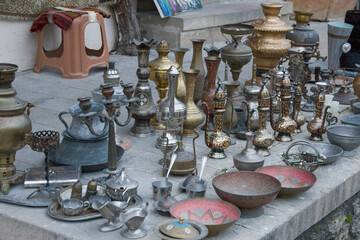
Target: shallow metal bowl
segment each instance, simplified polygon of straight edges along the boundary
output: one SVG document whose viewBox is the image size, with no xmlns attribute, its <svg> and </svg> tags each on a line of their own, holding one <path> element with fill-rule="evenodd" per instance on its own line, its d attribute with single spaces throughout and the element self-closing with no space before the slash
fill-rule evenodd
<svg viewBox="0 0 360 240">
<path fill-rule="evenodd" d="M 316 176 L 312 173 L 308 171 L 296 167 L 279 165 L 280 166 L 268 166 L 257 169 L 256 172 L 263 173 L 274 177 L 281 182 L 281 188 L 279 196 L 283 196 L 287 197 L 295 195 L 306 191 L 314 185 L 316 181 Z"/>
<path fill-rule="evenodd" d="M 279 192 L 281 188 L 281 184 L 276 178 L 262 173 L 245 171 L 240 171 L 238 172 L 230 172 L 221 174 L 215 177 L 212 182 L 214 188 L 217 194 L 221 199 L 229 202 L 234 204 L 240 208 L 247 208 L 251 209 L 260 207 L 267 204 L 271 202 L 275 199 Z"/>
<path fill-rule="evenodd" d="M 360 102 L 357 102 L 353 104 L 352 107 L 354 114 L 360 114 Z"/>
<path fill-rule="evenodd" d="M 343 152 L 343 149 L 340 147 L 336 145 L 325 143 L 312 143 L 313 146 L 317 148 L 321 155 L 325 156 L 327 158 L 324 158 L 323 164 L 330 164 L 334 162 L 339 159 Z M 301 145 L 299 148 L 299 151 L 302 152 L 306 152 L 315 154 L 314 151 L 314 149 L 310 147 L 305 145 Z"/>
<path fill-rule="evenodd" d="M 178 218 L 182 217 L 182 218 L 196 221 L 201 223 L 205 225 L 209 230 L 208 237 L 215 236 L 221 231 L 226 229 L 233 225 L 240 216 L 241 212 L 236 206 L 227 202 L 220 200 L 215 200 L 203 198 L 193 198 L 195 199 L 181 201 L 175 204 L 170 207 L 170 213 L 173 217 Z"/>
<path fill-rule="evenodd" d="M 328 126 L 327 129 L 327 135 L 329 142 L 336 145 L 341 147 L 344 151 L 351 151 L 359 147 L 360 145 L 360 128 L 352 125 L 341 124 L 337 124 L 337 125 Z"/>
<path fill-rule="evenodd" d="M 344 124 L 352 125 L 360 127 L 360 115 L 349 115 L 351 116 L 346 116 L 342 118 L 341 119 L 341 123 Z"/>
</svg>

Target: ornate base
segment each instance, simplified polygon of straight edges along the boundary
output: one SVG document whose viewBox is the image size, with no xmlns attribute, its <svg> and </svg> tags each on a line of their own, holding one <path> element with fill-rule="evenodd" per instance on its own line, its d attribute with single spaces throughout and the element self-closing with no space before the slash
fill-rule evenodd
<svg viewBox="0 0 360 240">
<path fill-rule="evenodd" d="M 147 235 L 147 232 L 145 228 L 141 227 L 140 228 L 135 230 L 131 230 L 127 228 L 123 228 L 121 231 L 121 236 L 122 236 L 129 239 L 136 239 L 144 237 Z"/>
<path fill-rule="evenodd" d="M 224 154 L 224 150 L 221 150 L 211 149 L 211 151 L 208 155 L 208 157 L 212 158 L 213 159 L 223 159 L 227 157 L 225 153 Z"/>
<path fill-rule="evenodd" d="M 287 133 L 279 133 L 275 139 L 278 141 L 283 142 L 288 142 L 292 141 L 292 139 L 291 134 Z"/>
<path fill-rule="evenodd" d="M 102 232 L 108 232 L 117 230 L 121 228 L 124 224 L 124 222 L 123 222 L 118 219 L 116 221 L 112 222 L 110 222 L 110 221 L 106 223 L 102 226 L 101 226 L 99 230 Z"/>
<path fill-rule="evenodd" d="M 260 216 L 264 214 L 264 207 L 260 207 L 258 208 L 249 209 L 245 208 L 240 208 L 241 212 L 241 214 L 240 218 L 255 218 Z"/>
<path fill-rule="evenodd" d="M 269 152 L 268 148 L 261 148 L 255 147 L 255 149 L 257 152 L 259 154 L 265 157 L 270 155 L 270 150 Z"/>
<path fill-rule="evenodd" d="M 165 126 L 157 121 L 156 117 L 153 117 L 150 121 L 153 128 L 157 130 L 165 130 L 166 128 Z"/>
<path fill-rule="evenodd" d="M 151 125 L 149 119 L 135 119 L 135 122 L 133 126 L 130 130 L 129 134 L 132 136 L 137 137 L 146 137 L 153 136 L 155 133 L 155 131 Z"/>
<path fill-rule="evenodd" d="M 314 110 L 314 104 L 312 103 L 307 103 L 305 104 L 300 107 L 302 111 L 309 112 L 313 112 Z"/>
<path fill-rule="evenodd" d="M 15 175 L 12 176 L 8 178 L 2 179 L 0 179 L 0 186 L 1 190 L 0 191 L 5 195 L 7 195 L 9 192 L 10 188 L 10 184 L 16 184 L 24 182 L 25 174 L 25 173 L 20 172 L 16 172 Z"/>
<path fill-rule="evenodd" d="M 310 140 L 315 141 L 323 141 L 322 135 L 320 134 L 311 134 L 311 136 L 309 138 Z"/>
</svg>

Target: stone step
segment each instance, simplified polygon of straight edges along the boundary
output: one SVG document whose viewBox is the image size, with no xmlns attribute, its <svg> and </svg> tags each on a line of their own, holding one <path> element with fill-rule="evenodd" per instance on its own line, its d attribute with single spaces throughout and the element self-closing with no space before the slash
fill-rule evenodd
<svg viewBox="0 0 360 240">
<path fill-rule="evenodd" d="M 225 42 L 219 30 L 219 27 L 225 24 L 229 24 L 243 22 L 251 22 L 264 16 L 259 1 L 238 1 L 234 2 L 230 1 L 225 2 L 204 4 L 203 9 L 196 11 L 182 13 L 171 17 L 162 19 L 156 11 L 138 13 L 139 22 L 143 36 L 147 38 L 153 38 L 159 40 L 167 40 L 172 47 L 191 47 L 191 43 L 189 40 L 193 38 L 204 38 L 210 40 L 211 44 L 218 42 Z M 281 11 L 281 14 L 285 20 L 289 20 L 289 16 L 292 12 L 292 3 L 280 1 L 284 5 Z"/>
</svg>

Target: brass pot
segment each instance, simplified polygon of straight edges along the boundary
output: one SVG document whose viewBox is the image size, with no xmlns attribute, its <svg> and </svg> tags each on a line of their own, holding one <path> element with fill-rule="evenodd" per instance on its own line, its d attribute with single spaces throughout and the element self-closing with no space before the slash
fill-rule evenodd
<svg viewBox="0 0 360 240">
<path fill-rule="evenodd" d="M 271 69 L 275 68 L 278 64 L 280 59 L 287 51 L 287 49 L 291 47 L 290 41 L 285 38 L 286 33 L 293 29 L 281 21 L 279 16 L 280 10 L 283 6 L 282 4 L 273 2 L 265 2 L 261 4 L 265 17 L 256 21 L 253 25 L 255 30 L 253 35 L 250 38 L 248 42 L 249 47 L 251 48 L 253 52 L 258 70 L 267 72 Z"/>
<path fill-rule="evenodd" d="M 186 99 L 185 103 L 187 111 L 187 114 L 186 119 L 183 124 L 183 136 L 186 137 L 195 137 L 196 135 L 194 129 L 198 126 L 203 123 L 205 116 L 201 109 L 195 104 L 194 99 L 195 82 L 200 71 L 195 69 L 184 70 L 183 72 L 185 76 L 186 84 Z"/>
</svg>

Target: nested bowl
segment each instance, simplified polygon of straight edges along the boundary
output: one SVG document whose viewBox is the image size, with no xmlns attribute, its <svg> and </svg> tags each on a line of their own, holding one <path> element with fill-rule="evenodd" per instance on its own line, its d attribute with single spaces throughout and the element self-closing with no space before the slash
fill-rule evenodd
<svg viewBox="0 0 360 240">
<path fill-rule="evenodd" d="M 215 177 L 212 182 L 214 188 L 218 196 L 223 200 L 234 204 L 240 208 L 247 208 L 249 209 L 258 208 L 271 202 L 275 199 L 279 192 L 281 188 L 281 184 L 276 178 L 262 173 L 246 171 L 239 171 L 237 172 L 230 172 L 221 174 Z"/>
<path fill-rule="evenodd" d="M 324 158 L 323 164 L 330 164 L 334 162 L 339 159 L 343 152 L 343 149 L 340 147 L 336 145 L 325 143 L 312 143 L 313 146 L 319 151 L 321 155 L 325 156 L 327 158 Z M 306 152 L 315 154 L 313 148 L 309 146 L 305 145 L 301 145 L 300 147 L 299 145 L 299 151 L 302 152 Z"/>
<path fill-rule="evenodd" d="M 344 124 L 335 124 L 337 125 L 332 125 L 327 127 L 327 135 L 329 142 L 335 145 L 339 146 L 345 151 L 351 151 L 359 147 L 360 145 L 360 128 L 356 126 Z"/>
<path fill-rule="evenodd" d="M 271 176 L 275 178 L 280 181 L 281 185 L 281 189 L 279 195 L 280 196 L 289 197 L 306 191 L 314 185 L 316 181 L 316 176 L 312 173 L 306 170 L 297 167 L 278 165 L 280 166 L 268 166 L 257 169 L 256 172 L 263 173 Z"/>
<path fill-rule="evenodd" d="M 181 201 L 171 206 L 170 213 L 173 217 L 178 218 L 182 217 L 182 218 L 199 222 L 205 225 L 209 229 L 208 237 L 215 236 L 221 231 L 226 229 L 233 225 L 240 216 L 241 214 L 240 210 L 232 204 L 221 200 L 217 200 L 202 198 L 193 198 L 195 199 L 185 200 Z"/>
<path fill-rule="evenodd" d="M 349 115 L 351 116 L 346 116 L 342 118 L 341 119 L 341 123 L 344 124 L 352 125 L 360 127 L 360 115 Z"/>
</svg>

